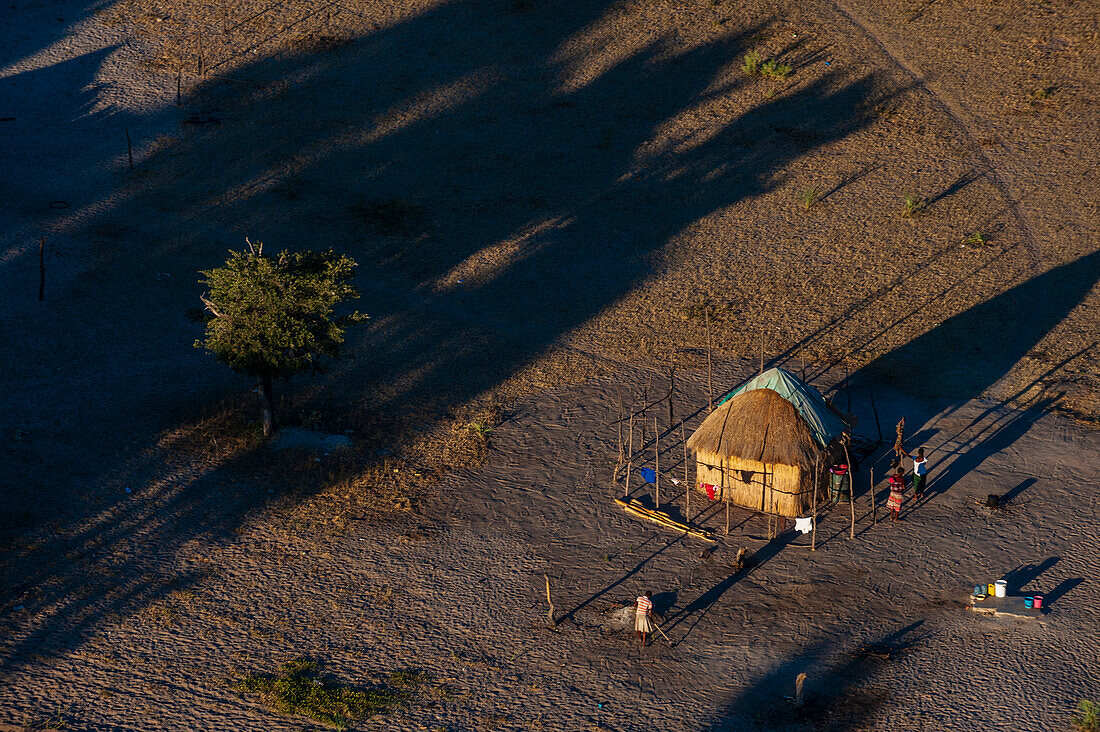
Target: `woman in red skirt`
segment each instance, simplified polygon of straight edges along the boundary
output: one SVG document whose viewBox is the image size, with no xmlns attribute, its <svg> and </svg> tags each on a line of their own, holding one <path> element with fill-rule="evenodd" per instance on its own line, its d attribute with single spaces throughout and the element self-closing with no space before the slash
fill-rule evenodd
<svg viewBox="0 0 1100 732">
<path fill-rule="evenodd" d="M 902 469 L 899 465 L 895 470 L 894 474 L 890 476 L 888 481 L 890 490 L 890 495 L 887 503 L 887 507 L 891 512 L 893 522 L 899 520 L 901 507 L 904 500 L 904 493 L 906 489 L 906 480 Z"/>
</svg>

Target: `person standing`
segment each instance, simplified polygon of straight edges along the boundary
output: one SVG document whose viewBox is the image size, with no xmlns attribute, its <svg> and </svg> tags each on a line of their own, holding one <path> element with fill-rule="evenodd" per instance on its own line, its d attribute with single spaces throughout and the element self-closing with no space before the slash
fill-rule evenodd
<svg viewBox="0 0 1100 732">
<path fill-rule="evenodd" d="M 895 468 L 895 472 L 890 477 L 888 481 L 890 492 L 889 498 L 887 502 L 887 508 L 891 511 L 892 521 L 896 521 L 900 519 L 900 512 L 902 504 L 904 500 L 904 493 L 906 489 L 906 478 L 900 465 Z"/>
<path fill-rule="evenodd" d="M 912 459 L 913 463 L 913 478 L 914 498 L 918 500 L 922 499 L 926 485 L 927 473 L 927 461 L 925 457 L 923 448 L 918 448 L 915 454 L 911 455 L 903 451 L 904 455 Z"/>
<path fill-rule="evenodd" d="M 651 591 L 646 591 L 644 595 L 636 598 L 636 624 L 635 622 L 636 635 L 640 640 L 643 647 L 647 645 L 647 638 L 648 634 L 654 631 L 655 627 L 651 617 L 653 607 Z"/>
</svg>

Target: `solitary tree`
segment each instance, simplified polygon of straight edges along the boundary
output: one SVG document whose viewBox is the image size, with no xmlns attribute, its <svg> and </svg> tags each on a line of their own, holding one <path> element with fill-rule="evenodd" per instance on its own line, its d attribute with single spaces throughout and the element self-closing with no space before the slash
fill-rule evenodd
<svg viewBox="0 0 1100 732">
<path fill-rule="evenodd" d="M 326 360 L 338 357 L 347 325 L 367 318 L 357 312 L 333 318 L 333 310 L 339 303 L 358 298 L 358 291 L 349 281 L 357 264 L 350 258 L 332 251 L 291 253 L 284 251 L 274 258 L 263 255 L 262 244 L 253 245 L 249 240 L 247 251 L 231 251 L 225 266 L 200 272 L 209 291 L 200 297 L 208 314 L 205 338 L 194 343 L 234 370 L 258 380 L 262 399 L 263 435 L 271 436 L 275 425 L 271 382 L 276 378 L 287 379 L 298 372 L 322 372 Z"/>
</svg>

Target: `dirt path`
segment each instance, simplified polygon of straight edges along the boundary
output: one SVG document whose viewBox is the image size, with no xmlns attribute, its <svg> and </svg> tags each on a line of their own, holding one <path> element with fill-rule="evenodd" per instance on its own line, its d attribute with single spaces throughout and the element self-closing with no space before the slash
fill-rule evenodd
<svg viewBox="0 0 1100 732">
<path fill-rule="evenodd" d="M 981 168 L 996 187 L 1025 237 L 1029 253 L 1032 273 L 1037 275 L 1043 261 L 1042 251 L 1034 230 L 1024 214 L 1005 177 L 999 172 L 974 135 L 969 124 L 964 119 L 964 112 L 951 101 L 951 97 L 943 92 L 932 82 L 928 81 L 914 65 L 909 62 L 891 42 L 889 36 L 876 30 L 862 20 L 847 6 L 842 3 L 833 1 L 831 5 L 861 33 L 874 43 L 884 56 L 916 83 L 955 124 L 961 134 L 967 141 L 973 155 L 981 161 Z"/>
</svg>

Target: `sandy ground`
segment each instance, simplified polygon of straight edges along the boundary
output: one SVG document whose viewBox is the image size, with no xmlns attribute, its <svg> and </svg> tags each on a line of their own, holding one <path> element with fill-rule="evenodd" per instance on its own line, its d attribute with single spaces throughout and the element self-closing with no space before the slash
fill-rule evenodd
<svg viewBox="0 0 1100 732">
<path fill-rule="evenodd" d="M 0 196 L 0 284 L 8 296 L 0 327 L 3 522 L 0 526 L 0 724 L 77 729 L 302 729 L 231 690 L 238 676 L 308 654 L 350 683 L 367 684 L 401 667 L 428 669 L 432 679 L 403 711 L 358 725 L 381 729 L 747 729 L 974 729 L 1062 729 L 1078 699 L 1098 697 L 1095 498 L 1100 336 L 1096 201 L 1088 186 L 1096 166 L 1098 15 L 1089 3 L 750 3 L 370 3 L 326 9 L 306 3 L 211 6 L 149 1 L 106 4 L 17 2 L 0 11 Z M 763 347 L 767 361 L 801 366 L 825 390 L 844 382 L 863 435 L 876 438 L 871 391 L 885 431 L 904 414 L 917 443 L 933 448 L 933 494 L 898 526 L 873 524 L 862 492 L 856 541 L 844 538 L 844 515 L 826 518 L 814 553 L 744 513 L 709 561 L 697 547 L 626 518 L 611 504 L 616 398 L 664 388 L 668 361 L 678 363 L 678 410 L 705 404 L 699 303 L 719 310 L 714 333 L 722 387 L 734 385 Z M 352 334 L 346 359 L 329 375 L 282 388 L 285 422 L 350 434 L 358 446 L 350 458 L 276 457 L 248 438 L 247 385 L 193 349 L 197 270 L 216 265 L 246 234 L 273 247 L 332 246 L 357 257 L 369 325 Z M 970 585 L 1004 575 L 1052 600 L 1041 623 L 993 623 L 960 608 Z M 638 650 L 608 624 L 608 611 L 646 587 L 663 594 L 671 647 Z M 793 64 L 786 82 L 747 77 L 737 67 L 749 48 Z M 570 620 L 548 631 L 541 581 L 545 572 Z M 799 670 L 808 673 L 809 712 L 794 717 L 785 704 Z M 1015 494 L 1009 511 L 992 516 L 973 502 L 991 492 Z M 746 545 L 760 560 L 749 574 L 729 574 L 728 557 Z M 465 428 L 477 416 L 504 418 L 485 446 Z M 46 236 L 46 301 L 37 302 L 39 237 Z M 925 197 L 917 217 L 898 215 L 906 192 Z M 870 643 L 895 649 L 890 661 L 858 655 Z M 822 199 L 807 212 L 798 195 L 812 186 Z M 960 246 L 969 233 L 986 234 L 988 247 Z"/>
</svg>

